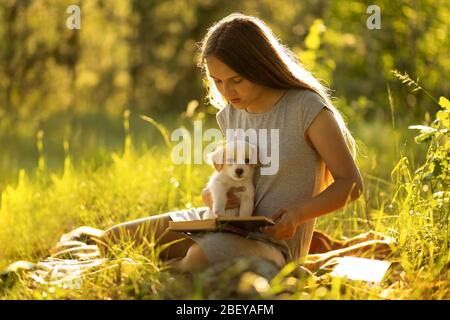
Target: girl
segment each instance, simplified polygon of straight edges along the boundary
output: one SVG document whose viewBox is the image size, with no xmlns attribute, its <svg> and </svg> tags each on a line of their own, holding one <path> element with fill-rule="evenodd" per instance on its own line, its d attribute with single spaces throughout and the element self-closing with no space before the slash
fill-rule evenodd
<svg viewBox="0 0 450 320">
<path fill-rule="evenodd" d="M 165 230 L 172 215 L 185 215 L 198 219 L 206 212 L 207 207 L 171 212 L 128 222 L 112 227 L 104 233 L 101 240 L 109 245 L 124 236 L 138 243 L 151 235 L 156 237 L 160 245 L 179 240 L 171 245 L 162 258 L 169 260 L 176 269 L 193 272 L 211 264 L 234 257 L 257 256 L 269 259 L 280 267 L 290 261 L 304 262 L 311 244 L 316 218 L 341 208 L 361 195 L 363 188 L 362 180 L 355 162 L 355 143 L 338 110 L 332 105 L 326 89 L 297 61 L 293 53 L 279 42 L 267 25 L 256 17 L 233 13 L 212 26 L 199 46 L 201 51 L 198 64 L 205 73 L 208 87 L 208 97 L 212 105 L 220 109 L 216 116 L 221 130 L 243 128 L 278 130 L 279 165 L 276 174 L 262 176 L 257 169 L 254 179 L 255 185 L 255 207 L 253 215 L 265 215 L 277 220 L 276 225 L 253 233 L 246 237 L 220 232 L 190 236 Z M 237 207 L 239 203 L 233 194 L 241 190 L 229 190 L 227 208 Z M 204 204 L 211 207 L 210 192 L 205 188 L 202 193 Z M 102 246 L 103 253 L 108 246 Z"/>
</svg>

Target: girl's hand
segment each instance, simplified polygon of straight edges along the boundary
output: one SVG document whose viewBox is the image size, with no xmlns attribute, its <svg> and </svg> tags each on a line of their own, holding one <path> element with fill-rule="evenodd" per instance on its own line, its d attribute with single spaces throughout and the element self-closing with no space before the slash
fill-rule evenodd
<svg viewBox="0 0 450 320">
<path fill-rule="evenodd" d="M 211 195 L 207 187 L 202 190 L 201 196 L 202 194 L 202 199 L 203 203 L 211 209 L 212 209 L 212 202 Z"/>
<path fill-rule="evenodd" d="M 245 191 L 245 187 L 231 187 L 227 192 L 227 201 L 225 207 L 225 209 L 231 209 L 238 208 L 240 205 L 240 199 L 233 193 L 238 192 L 240 192 Z M 212 198 L 209 189 L 205 188 L 202 192 L 202 197 L 203 203 L 211 209 L 212 209 Z"/>
<path fill-rule="evenodd" d="M 244 187 L 231 187 L 227 192 L 227 200 L 226 204 L 225 209 L 230 209 L 239 208 L 240 206 L 240 198 L 239 198 L 233 193 L 237 192 L 241 192 L 246 190 L 246 188 Z"/>
<path fill-rule="evenodd" d="M 289 208 L 279 208 L 272 217 L 272 218 L 276 224 L 272 226 L 260 228 L 260 231 L 264 233 L 269 235 L 278 240 L 286 240 L 290 239 L 294 236 L 296 231 L 299 224 L 298 213 L 295 209 Z"/>
</svg>

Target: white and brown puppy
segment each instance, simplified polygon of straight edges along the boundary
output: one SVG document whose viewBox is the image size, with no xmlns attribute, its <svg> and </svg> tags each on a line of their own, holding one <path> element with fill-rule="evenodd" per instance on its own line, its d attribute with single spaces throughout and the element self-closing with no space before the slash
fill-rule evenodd
<svg viewBox="0 0 450 320">
<path fill-rule="evenodd" d="M 256 147 L 244 141 L 235 140 L 220 147 L 210 154 L 210 163 L 214 166 L 215 170 L 206 187 L 210 190 L 213 208 L 207 214 L 205 218 L 214 218 L 218 216 L 240 216 L 244 217 L 251 216 L 253 212 L 254 202 L 254 192 L 253 177 L 254 171 L 258 163 L 258 152 Z M 240 200 L 240 207 L 233 209 L 225 209 L 227 198 L 227 192 L 230 187 L 241 187 L 245 187 L 245 191 L 237 192 L 236 195 Z"/>
</svg>

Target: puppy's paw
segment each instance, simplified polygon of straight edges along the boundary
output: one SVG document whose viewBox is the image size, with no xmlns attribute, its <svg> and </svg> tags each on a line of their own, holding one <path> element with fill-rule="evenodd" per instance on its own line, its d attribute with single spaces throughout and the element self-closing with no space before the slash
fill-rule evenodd
<svg viewBox="0 0 450 320">
<path fill-rule="evenodd" d="M 225 216 L 230 217 L 235 217 L 239 216 L 239 210 L 237 209 L 227 209 L 224 214 Z"/>
<path fill-rule="evenodd" d="M 253 205 L 253 201 L 249 201 L 243 200 L 239 209 L 239 216 L 243 217 L 247 217 L 252 216 L 254 208 Z"/>
<path fill-rule="evenodd" d="M 205 215 L 204 214 L 203 220 L 208 219 L 215 219 L 217 217 L 212 210 L 208 210 Z"/>
<path fill-rule="evenodd" d="M 219 211 L 214 211 L 213 213 L 216 217 L 225 216 L 225 212 Z"/>
<path fill-rule="evenodd" d="M 244 217 L 248 217 L 252 216 L 253 210 L 252 208 L 247 208 L 249 209 L 241 209 L 239 212 L 239 216 Z"/>
</svg>

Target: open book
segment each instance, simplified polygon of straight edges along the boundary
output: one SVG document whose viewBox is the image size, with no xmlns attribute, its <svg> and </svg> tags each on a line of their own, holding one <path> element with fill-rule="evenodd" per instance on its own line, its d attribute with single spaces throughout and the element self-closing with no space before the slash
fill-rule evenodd
<svg viewBox="0 0 450 320">
<path fill-rule="evenodd" d="M 260 227 L 270 226 L 276 223 L 270 218 L 263 216 L 237 217 L 224 216 L 211 219 L 188 221 L 169 221 L 169 231 L 190 232 L 221 231 L 231 232 L 243 235 L 246 235 L 250 232 L 258 232 Z"/>
<path fill-rule="evenodd" d="M 391 265 L 391 262 L 379 260 L 355 257 L 346 256 L 338 258 L 337 264 L 334 269 L 330 274 L 332 276 L 342 278 L 346 278 L 350 280 L 356 280 L 369 282 L 376 283 L 380 283 L 384 278 L 387 272 Z"/>
</svg>

